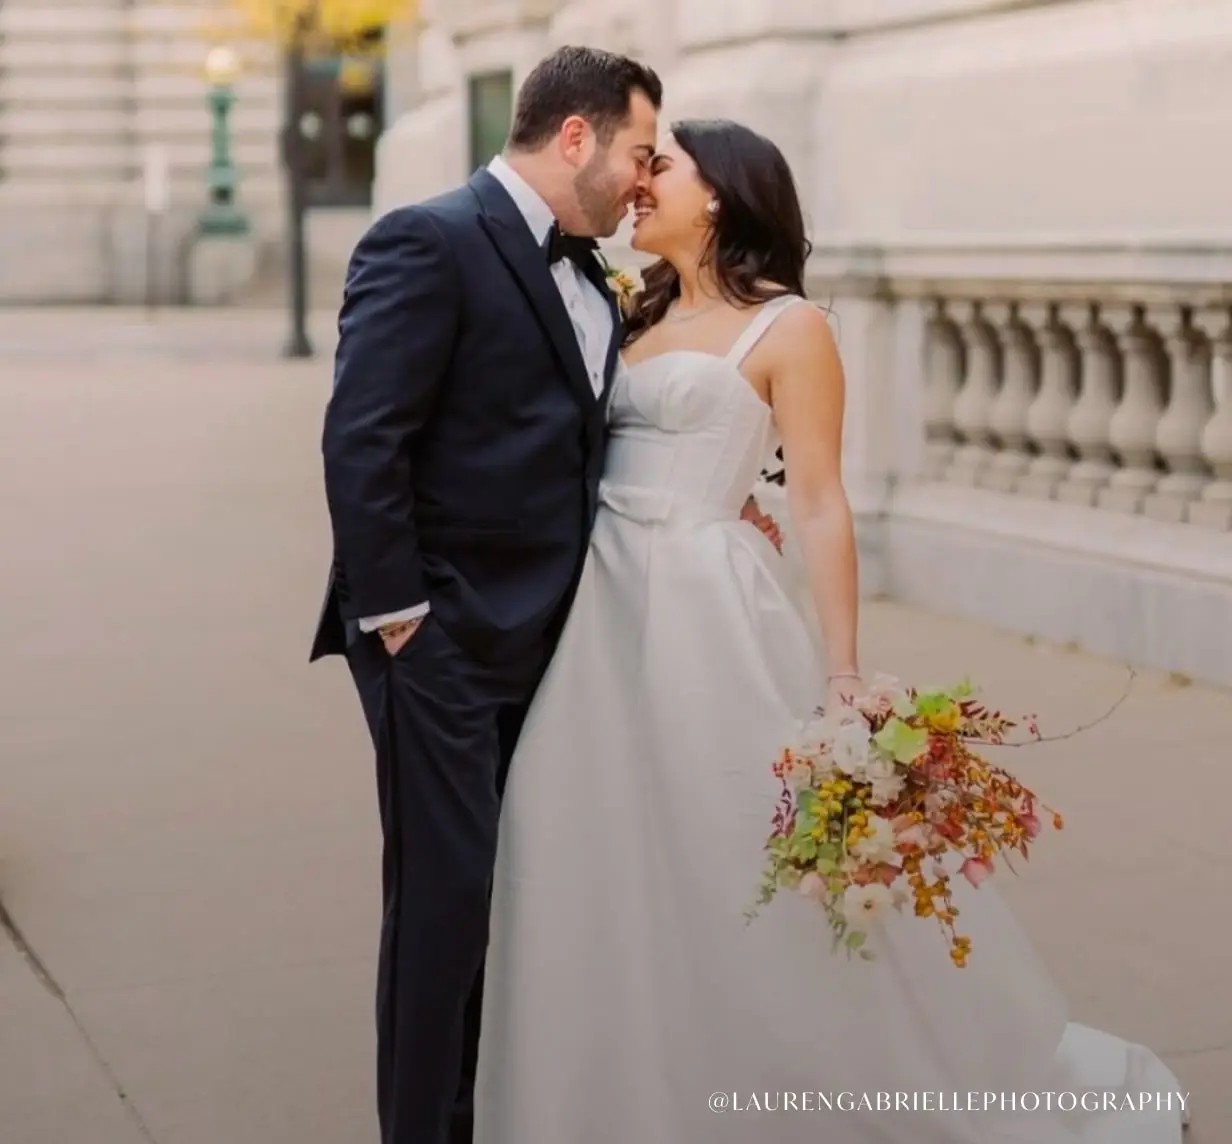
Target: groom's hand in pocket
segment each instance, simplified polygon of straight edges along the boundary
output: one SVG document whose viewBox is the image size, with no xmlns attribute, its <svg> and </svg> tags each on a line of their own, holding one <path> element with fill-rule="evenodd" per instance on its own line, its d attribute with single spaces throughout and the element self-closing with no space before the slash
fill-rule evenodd
<svg viewBox="0 0 1232 1144">
<path fill-rule="evenodd" d="M 742 511 L 742 519 L 755 525 L 770 541 L 778 551 L 782 552 L 783 541 L 781 532 L 773 516 L 762 513 L 754 497 L 750 495 Z"/>
<path fill-rule="evenodd" d="M 384 626 L 377 630 L 386 652 L 392 657 L 398 654 L 414 635 L 422 622 L 421 617 L 413 620 L 405 621 Z"/>
</svg>

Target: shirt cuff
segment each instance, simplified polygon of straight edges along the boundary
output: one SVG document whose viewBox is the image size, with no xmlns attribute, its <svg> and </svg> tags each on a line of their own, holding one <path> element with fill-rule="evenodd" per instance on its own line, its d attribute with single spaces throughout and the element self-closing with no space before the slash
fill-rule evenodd
<svg viewBox="0 0 1232 1144">
<path fill-rule="evenodd" d="M 386 624 L 418 619 L 429 613 L 430 607 L 426 601 L 413 607 L 396 612 L 370 617 L 359 618 L 358 623 L 361 631 L 369 633 Z"/>
</svg>

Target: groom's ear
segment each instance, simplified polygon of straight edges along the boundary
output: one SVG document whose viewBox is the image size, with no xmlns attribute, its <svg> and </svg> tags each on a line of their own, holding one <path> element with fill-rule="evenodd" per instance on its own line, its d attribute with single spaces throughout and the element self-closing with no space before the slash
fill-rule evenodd
<svg viewBox="0 0 1232 1144">
<path fill-rule="evenodd" d="M 571 165 L 582 167 L 591 158 L 591 144 L 594 134 L 587 120 L 579 115 L 572 115 L 564 118 L 557 136 L 562 155 Z"/>
</svg>

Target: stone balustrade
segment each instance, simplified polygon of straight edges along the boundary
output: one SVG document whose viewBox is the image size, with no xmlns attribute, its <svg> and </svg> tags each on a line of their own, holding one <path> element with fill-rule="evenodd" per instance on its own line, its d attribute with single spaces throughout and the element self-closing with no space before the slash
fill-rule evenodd
<svg viewBox="0 0 1232 1144">
<path fill-rule="evenodd" d="M 1232 686 L 1232 342 L 1232 292 L 1222 266 L 1188 282 L 1110 276 L 1102 281 L 948 274 L 942 266 L 904 274 L 886 258 L 846 253 L 813 269 L 808 293 L 828 309 L 848 377 L 843 476 L 856 522 L 862 590 L 1138 664 Z M 792 536 L 787 474 L 770 470 L 758 497 Z M 789 570 L 799 594 L 808 594 L 808 580 L 798 545 L 788 544 Z"/>
<path fill-rule="evenodd" d="M 1232 529 L 1232 303 L 1217 290 L 1188 297 L 1151 287 L 1140 292 L 1094 288 L 1023 286 L 939 290 L 903 284 L 902 293 L 916 296 L 926 307 L 922 368 L 924 392 L 925 476 L 936 481 L 1224 530 Z"/>
</svg>

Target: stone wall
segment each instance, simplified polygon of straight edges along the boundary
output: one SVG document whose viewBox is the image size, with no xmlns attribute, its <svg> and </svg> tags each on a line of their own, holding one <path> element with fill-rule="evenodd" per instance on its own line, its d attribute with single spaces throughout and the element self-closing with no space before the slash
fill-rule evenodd
<svg viewBox="0 0 1232 1144">
<path fill-rule="evenodd" d="M 1232 489 L 1232 392 L 1226 367 L 1232 284 L 1232 4 L 1225 0 L 719 0 L 439 0 L 425 4 L 426 29 L 403 53 L 394 124 L 381 142 L 376 210 L 421 199 L 462 181 L 467 172 L 466 76 L 498 63 L 514 68 L 515 81 L 552 46 L 577 41 L 637 53 L 660 70 L 668 90 L 664 118 L 723 115 L 745 121 L 779 141 L 798 174 L 816 246 L 809 289 L 830 308 L 849 380 L 844 469 L 860 532 L 864 587 L 1147 664 L 1232 684 L 1232 534 L 1223 491 Z M 1057 344 L 1074 345 L 1091 322 L 1113 324 L 1072 377 L 1073 391 L 1057 378 Z M 938 357 L 935 329 L 953 311 L 952 353 Z M 618 236 L 608 253 L 617 262 L 632 258 Z M 963 464 L 936 466 L 939 451 L 954 450 Z M 1059 493 L 1077 485 L 1090 494 L 1084 504 Z M 1047 474 L 1032 460 L 1052 454 Z"/>
<path fill-rule="evenodd" d="M 579 0 L 559 5 L 541 0 L 464 0 L 425 6 L 429 28 L 394 59 L 405 80 L 390 110 L 401 117 L 386 136 L 381 167 L 381 206 L 416 199 L 465 178 L 465 75 L 496 63 L 512 65 L 518 80 L 540 55 L 563 41 L 634 50 L 661 70 L 669 93 L 664 117 L 729 114 L 771 134 L 790 156 L 804 187 L 818 245 L 898 249 L 973 247 L 1232 246 L 1232 218 L 1225 203 L 1232 162 L 1222 141 L 1232 137 L 1232 9 L 1227 0 L 1066 0 L 1036 3 L 1001 0 L 633 0 L 626 4 Z"/>
<path fill-rule="evenodd" d="M 210 126 L 203 72 L 210 4 L 203 0 L 0 0 L 0 266 L 0 303 L 97 302 L 182 301 L 185 293 L 186 247 L 206 195 L 203 172 L 209 160 Z M 234 157 L 244 176 L 239 192 L 263 242 L 275 242 L 282 221 L 277 138 L 281 96 L 275 58 L 267 47 L 242 45 L 243 62 L 232 119 Z M 160 150 L 168 168 L 169 210 L 152 221 L 144 210 L 143 172 L 152 145 Z"/>
</svg>

